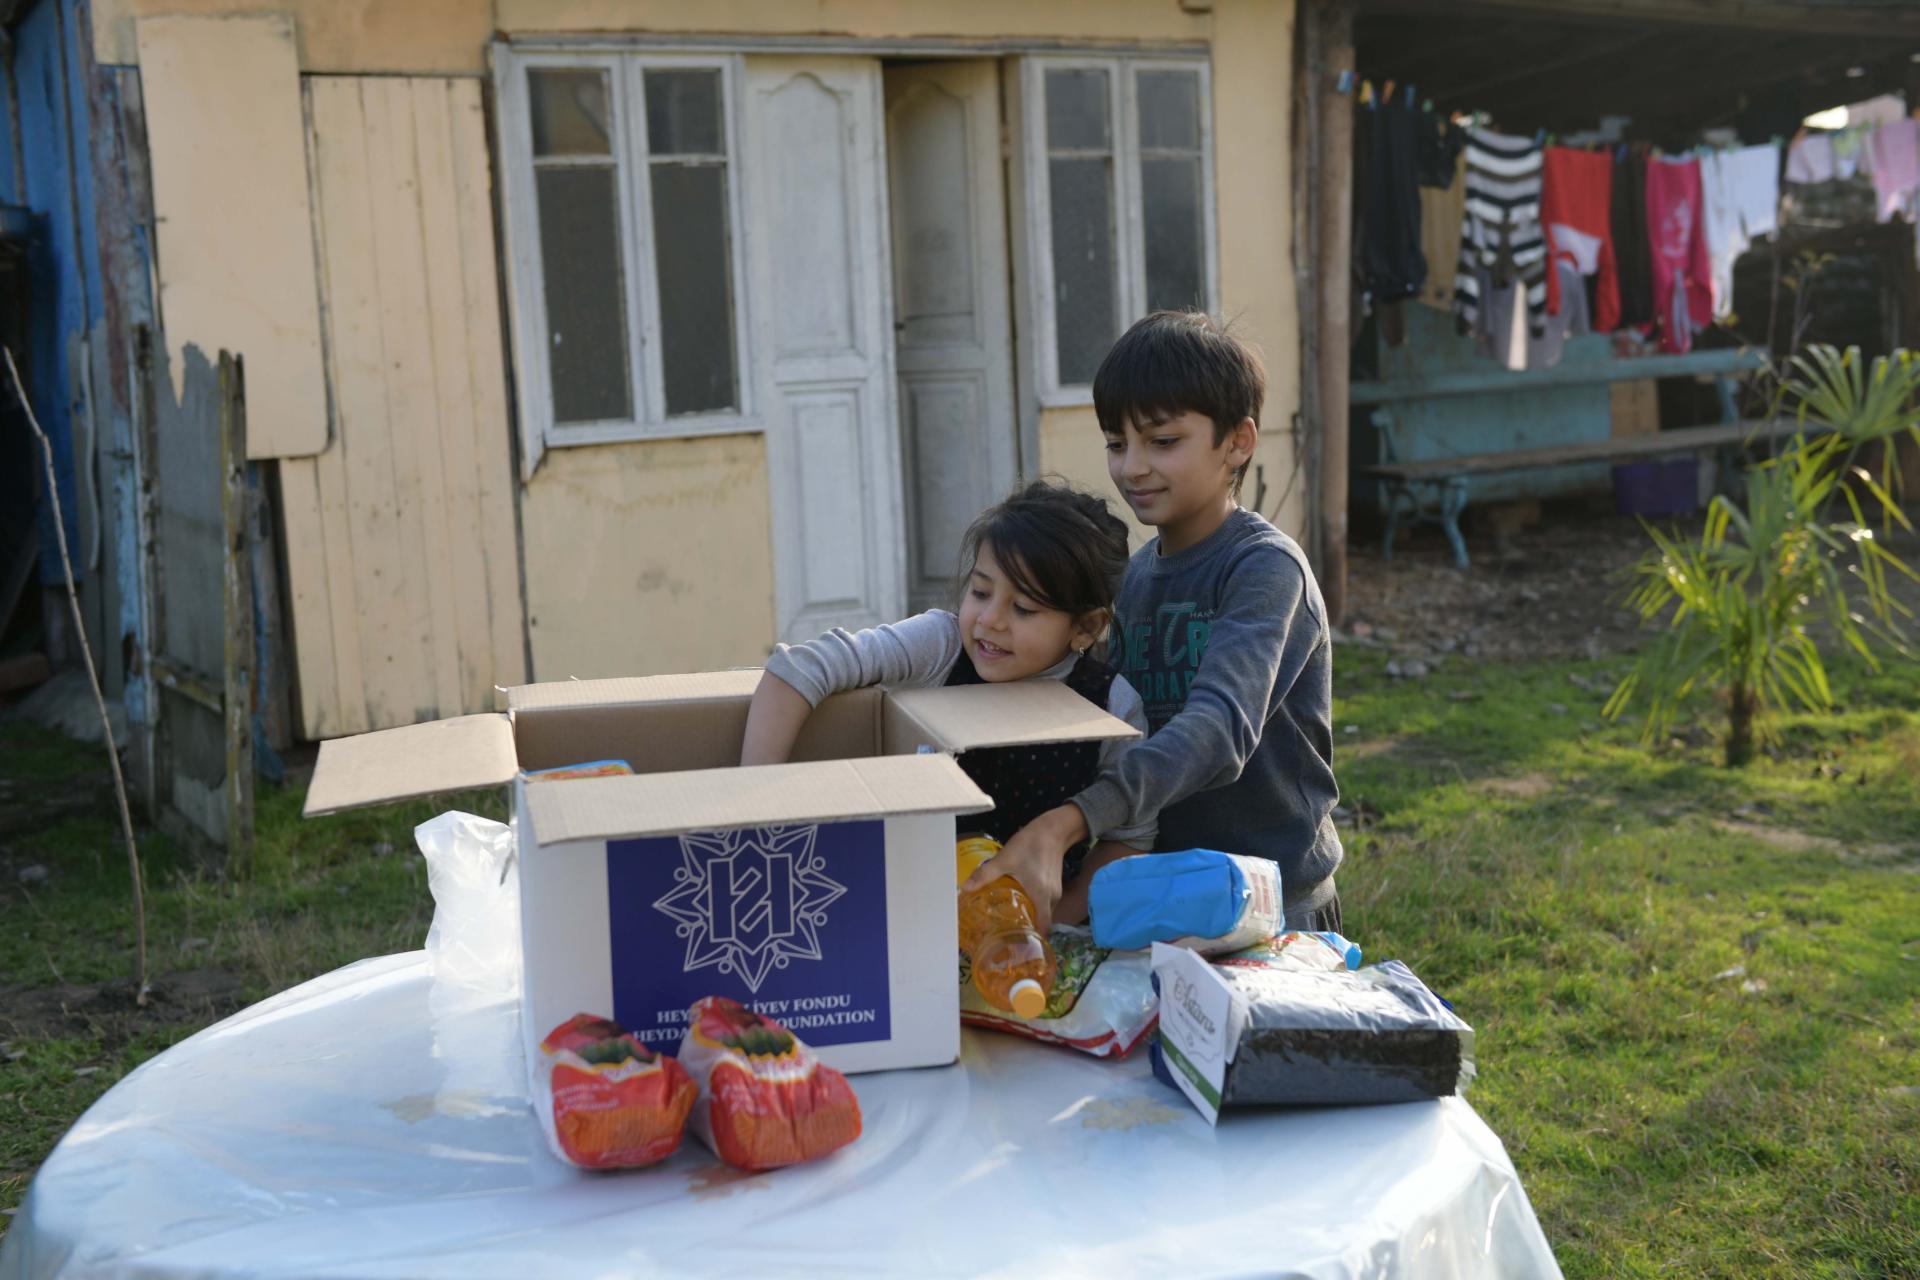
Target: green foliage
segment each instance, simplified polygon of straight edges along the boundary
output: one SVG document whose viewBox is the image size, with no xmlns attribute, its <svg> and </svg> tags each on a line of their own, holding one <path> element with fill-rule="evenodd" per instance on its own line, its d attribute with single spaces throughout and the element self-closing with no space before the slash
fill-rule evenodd
<svg viewBox="0 0 1920 1280">
<path fill-rule="evenodd" d="M 1920 359 L 1905 349 L 1874 359 L 1869 367 L 1856 346 L 1843 351 L 1818 343 L 1788 362 L 1794 373 L 1783 386 L 1786 403 L 1797 415 L 1803 427 L 1810 422 L 1832 434 L 1817 443 L 1828 461 L 1836 460 L 1848 484 L 1858 480 L 1879 504 L 1884 519 L 1907 525 L 1896 500 L 1902 495 L 1895 445 L 1902 434 L 1920 445 L 1920 418 L 1913 406 L 1920 393 Z M 1878 476 L 1854 468 L 1859 452 L 1871 445 L 1878 445 Z"/>
<path fill-rule="evenodd" d="M 1815 346 L 1791 362 L 1798 371 L 1781 392 L 1819 432 L 1797 434 L 1780 454 L 1747 472 L 1744 498 L 1714 497 L 1696 542 L 1648 528 L 1653 547 L 1640 563 L 1627 605 L 1664 632 L 1615 690 L 1603 713 L 1616 718 L 1637 701 L 1644 705 L 1643 737 L 1650 741 L 1663 734 L 1694 692 L 1705 689 L 1724 697 L 1728 718 L 1727 763 L 1742 764 L 1751 758 L 1755 739 L 1770 740 L 1773 720 L 1788 707 L 1824 713 L 1834 705 L 1823 644 L 1835 640 L 1876 667 L 1883 653 L 1911 655 L 1904 623 L 1914 615 L 1892 590 L 1891 575 L 1917 576 L 1875 533 L 1863 493 L 1882 529 L 1913 527 L 1898 504 L 1895 441 L 1903 432 L 1920 441 L 1920 418 L 1911 406 L 1920 389 L 1920 364 L 1903 351 L 1864 370 L 1857 351 Z M 1854 463 L 1867 445 L 1879 445 L 1882 472 L 1878 478 Z"/>
</svg>

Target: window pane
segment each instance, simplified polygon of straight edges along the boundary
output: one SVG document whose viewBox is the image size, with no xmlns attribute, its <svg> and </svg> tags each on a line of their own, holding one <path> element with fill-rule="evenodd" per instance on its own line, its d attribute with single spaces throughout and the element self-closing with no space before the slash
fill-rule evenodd
<svg viewBox="0 0 1920 1280">
<path fill-rule="evenodd" d="M 1140 146 L 1147 149 L 1200 150 L 1198 73 L 1183 71 L 1140 71 L 1135 78 L 1139 120 Z"/>
<path fill-rule="evenodd" d="M 614 168 L 596 166 L 536 169 L 543 277 L 549 330 L 549 360 L 555 421 L 560 423 L 631 419 L 632 415 L 625 308 Z"/>
<path fill-rule="evenodd" d="M 676 415 L 737 408 L 734 327 L 730 273 L 726 168 L 716 164 L 664 163 L 651 166 L 652 202 L 661 335 L 661 354 L 667 414 Z"/>
<path fill-rule="evenodd" d="M 719 70 L 648 71 L 644 75 L 649 153 L 655 157 L 673 154 L 719 155 L 725 151 L 721 121 L 721 83 Z"/>
<path fill-rule="evenodd" d="M 532 70 L 528 71 L 534 156 L 611 155 L 608 98 L 605 74 L 597 70 Z"/>
<path fill-rule="evenodd" d="M 1106 352 L 1118 335 L 1115 298 L 1115 234 L 1110 160 L 1104 157 L 1050 159 L 1049 182 L 1058 375 L 1061 385 L 1089 384 Z"/>
<path fill-rule="evenodd" d="M 1202 213 L 1201 162 L 1198 157 L 1144 158 L 1141 165 L 1147 309 L 1205 309 Z"/>
<path fill-rule="evenodd" d="M 1102 69 L 1061 69 L 1046 72 L 1047 144 L 1052 150 L 1075 149 L 1104 150 L 1109 146 L 1108 95 L 1108 74 Z"/>
</svg>

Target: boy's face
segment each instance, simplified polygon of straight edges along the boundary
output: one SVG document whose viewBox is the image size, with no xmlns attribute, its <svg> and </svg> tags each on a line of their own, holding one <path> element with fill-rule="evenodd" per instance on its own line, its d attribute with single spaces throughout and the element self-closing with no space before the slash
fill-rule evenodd
<svg viewBox="0 0 1920 1280">
<path fill-rule="evenodd" d="M 1131 422 L 1123 434 L 1106 434 L 1109 474 L 1138 520 L 1166 532 L 1221 516 L 1232 507 L 1233 473 L 1251 457 L 1258 430 L 1251 419 L 1245 419 L 1216 444 L 1214 422 L 1204 414 L 1188 411 L 1163 420 Z"/>
</svg>

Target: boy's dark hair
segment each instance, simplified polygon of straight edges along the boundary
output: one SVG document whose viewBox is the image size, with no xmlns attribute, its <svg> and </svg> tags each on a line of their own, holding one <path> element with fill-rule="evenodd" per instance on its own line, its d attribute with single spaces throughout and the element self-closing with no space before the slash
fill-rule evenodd
<svg viewBox="0 0 1920 1280">
<path fill-rule="evenodd" d="M 1260 355 L 1222 323 L 1204 312 L 1161 310 L 1138 321 L 1119 338 L 1102 361 L 1092 384 L 1093 401 L 1102 432 L 1122 436 L 1130 424 L 1150 423 L 1193 411 L 1213 421 L 1216 447 L 1243 418 L 1258 419 L 1264 401 L 1265 375 Z M 1234 490 L 1237 495 L 1249 462 L 1235 471 Z"/>
<path fill-rule="evenodd" d="M 1016 591 L 1044 607 L 1063 611 L 1077 619 L 1098 610 L 1111 610 L 1130 555 L 1127 527 L 1101 498 L 1053 477 L 1032 481 L 980 515 L 965 532 L 961 545 L 960 578 L 962 592 L 983 543 L 988 545 Z"/>
</svg>

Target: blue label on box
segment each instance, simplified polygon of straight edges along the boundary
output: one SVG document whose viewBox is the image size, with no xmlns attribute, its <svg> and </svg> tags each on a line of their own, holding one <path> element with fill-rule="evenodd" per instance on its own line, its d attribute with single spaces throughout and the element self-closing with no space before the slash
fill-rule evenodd
<svg viewBox="0 0 1920 1280">
<path fill-rule="evenodd" d="M 882 821 L 760 828 L 616 841 L 606 846 L 614 1018 L 655 1051 L 677 1051 L 690 1005 L 709 994 L 730 997 L 780 1021 L 807 1043 L 818 1046 L 888 1039 L 890 1024 L 884 825 Z"/>
</svg>

